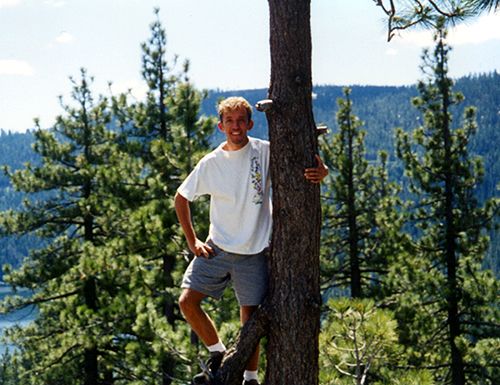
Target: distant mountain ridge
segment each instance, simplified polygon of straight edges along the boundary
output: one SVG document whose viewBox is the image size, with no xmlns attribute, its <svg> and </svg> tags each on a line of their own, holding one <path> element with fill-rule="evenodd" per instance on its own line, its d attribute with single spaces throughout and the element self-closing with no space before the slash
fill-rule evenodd
<svg viewBox="0 0 500 385">
<path fill-rule="evenodd" d="M 386 150 L 394 161 L 394 149 L 393 134 L 396 127 L 412 130 L 421 124 L 421 116 L 411 103 L 411 99 L 417 95 L 416 86 L 352 86 L 351 98 L 353 102 L 353 112 L 365 123 L 363 129 L 367 130 L 366 145 L 369 159 L 375 159 L 378 150 Z M 477 194 L 481 200 L 497 194 L 496 186 L 500 179 L 500 164 L 497 147 L 500 143 L 500 74 L 494 72 L 489 74 L 464 77 L 456 80 L 455 91 L 461 91 L 465 96 L 465 102 L 454 112 L 454 126 L 461 125 L 461 117 L 464 107 L 471 105 L 477 107 L 478 132 L 471 144 L 472 153 L 483 157 L 486 172 L 485 179 Z M 34 139 L 33 132 L 19 133 L 11 133 L 0 130 L 0 165 L 7 165 L 13 169 L 19 169 L 26 161 L 36 161 L 37 157 L 31 148 Z M 314 87 L 313 102 L 315 120 L 317 124 L 327 124 L 331 133 L 336 131 L 335 115 L 337 110 L 337 99 L 342 96 L 343 87 L 323 85 Z M 242 95 L 253 105 L 258 101 L 267 97 L 267 89 L 225 91 L 211 90 L 202 104 L 202 114 L 215 116 L 217 100 L 232 95 Z M 0 240 L 0 266 L 7 262 L 17 266 L 26 255 L 32 241 L 31 239 L 21 239 L 5 238 Z M 13 191 L 3 173 L 0 177 L 0 210 L 18 207 L 22 198 L 20 194 Z M 265 114 L 255 111 L 254 116 L 255 125 L 250 134 L 260 138 L 268 138 L 267 124 Z M 497 273 L 500 263 L 499 248 L 500 238 L 496 234 L 492 246 L 493 268 Z M 214 146 L 225 138 L 217 129 L 212 139 Z"/>
</svg>

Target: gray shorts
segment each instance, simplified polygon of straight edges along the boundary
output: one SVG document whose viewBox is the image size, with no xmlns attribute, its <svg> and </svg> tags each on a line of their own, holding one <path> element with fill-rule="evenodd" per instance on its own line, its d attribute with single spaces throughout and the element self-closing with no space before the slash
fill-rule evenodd
<svg viewBox="0 0 500 385">
<path fill-rule="evenodd" d="M 201 257 L 196 257 L 192 260 L 183 276 L 181 287 L 192 289 L 217 299 L 221 297 L 225 288 L 232 282 L 238 302 L 240 306 L 258 306 L 262 301 L 267 291 L 268 280 L 267 265 L 267 249 L 258 254 L 248 255 L 237 254 L 224 251 L 209 241 L 209 245 L 214 249 L 215 254 L 209 258 Z"/>
</svg>

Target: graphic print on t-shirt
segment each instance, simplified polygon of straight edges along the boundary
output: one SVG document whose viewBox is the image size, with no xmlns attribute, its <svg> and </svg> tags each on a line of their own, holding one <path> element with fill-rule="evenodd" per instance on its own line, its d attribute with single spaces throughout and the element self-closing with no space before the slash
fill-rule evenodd
<svg viewBox="0 0 500 385">
<path fill-rule="evenodd" d="M 263 194 L 262 175 L 262 171 L 260 163 L 257 157 L 255 156 L 251 158 L 251 179 L 252 185 L 254 190 L 253 203 L 260 206 L 263 202 Z"/>
</svg>

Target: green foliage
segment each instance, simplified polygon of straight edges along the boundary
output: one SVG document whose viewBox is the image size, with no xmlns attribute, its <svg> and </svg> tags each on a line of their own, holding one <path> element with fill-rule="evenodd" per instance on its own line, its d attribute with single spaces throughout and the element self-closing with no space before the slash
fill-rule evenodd
<svg viewBox="0 0 500 385">
<path fill-rule="evenodd" d="M 7 350 L 0 358 L 0 384 L 5 385 L 20 385 L 22 384 L 19 373 L 20 372 L 19 357 L 16 353 L 11 353 Z"/>
<path fill-rule="evenodd" d="M 374 0 L 377 6 L 381 8 L 387 16 L 388 41 L 400 30 L 418 27 L 422 27 L 436 29 L 441 25 L 453 26 L 462 21 L 475 17 L 485 11 L 497 10 L 500 4 L 499 0 L 440 0 L 436 1 L 432 0 L 413 0 L 397 1 Z"/>
<path fill-rule="evenodd" d="M 19 270 L 11 272 L 5 279 L 10 285 L 33 289 L 31 298 L 13 297 L 3 303 L 7 310 L 23 307 L 27 304 L 37 304 L 40 310 L 38 317 L 29 327 L 11 329 L 7 335 L 20 347 L 23 359 L 22 378 L 31 383 L 67 383 L 69 378 L 90 380 L 94 376 L 105 376 L 112 370 L 120 345 L 133 335 L 128 323 L 118 322 L 125 315 L 133 319 L 137 302 L 129 299 L 134 297 L 129 290 L 128 268 L 137 256 L 125 256 L 121 254 L 120 241 L 128 211 L 124 209 L 129 183 L 141 172 L 137 162 L 131 161 L 117 146 L 115 133 L 107 129 L 112 117 L 108 102 L 104 97 L 94 101 L 90 88 L 91 81 L 82 69 L 81 81 L 74 81 L 72 96 L 75 106 L 65 105 L 66 117 L 59 116 L 54 127 L 51 131 L 36 130 L 34 148 L 42 160 L 39 166 L 27 164 L 25 168 L 10 174 L 13 185 L 19 190 L 32 193 L 47 192 L 47 199 L 24 201 L 24 210 L 5 212 L 0 225 L 7 234 L 35 234 L 50 241 L 43 247 L 32 251 L 30 259 Z M 123 304 L 130 304 L 133 309 L 124 309 Z"/>
<path fill-rule="evenodd" d="M 474 192 L 484 173 L 481 160 L 469 155 L 469 143 L 476 131 L 475 108 L 464 109 L 463 127 L 453 127 L 451 107 L 463 101 L 462 94 L 452 92 L 452 82 L 447 75 L 447 59 L 449 48 L 444 42 L 445 32 L 440 29 L 436 35 L 436 48 L 432 55 L 425 51 L 423 69 L 429 73 L 429 79 L 418 84 L 420 95 L 413 103 L 423 115 L 423 125 L 415 129 L 411 136 L 400 129 L 397 134 L 398 155 L 403 160 L 413 199 L 410 217 L 415 226 L 414 255 L 404 258 L 405 266 L 393 266 L 393 285 L 401 287 L 397 315 L 401 322 L 402 340 L 415 365 L 437 367 L 434 376 L 439 382 L 450 376 L 454 384 L 462 384 L 466 382 L 490 384 L 498 375 L 498 368 L 485 357 L 479 357 L 477 353 L 484 350 L 475 346 L 488 346 L 498 340 L 500 330 L 495 320 L 499 319 L 497 296 L 499 285 L 491 271 L 482 269 L 482 263 L 488 249 L 488 240 L 485 234 L 498 212 L 498 199 L 491 199 L 480 205 Z"/>
<path fill-rule="evenodd" d="M 397 322 L 390 311 L 377 308 L 373 301 L 365 299 L 352 299 L 342 298 L 328 301 L 328 316 L 323 322 L 323 328 L 320 337 L 320 381 L 324 384 L 353 384 L 361 385 L 370 383 L 383 384 L 407 384 L 412 383 L 421 385 L 433 383 L 427 372 L 414 370 L 409 373 L 402 369 L 407 367 L 398 338 Z M 411 383 L 407 380 L 412 377 Z"/>
<path fill-rule="evenodd" d="M 120 126 L 125 128 L 124 146 L 129 154 L 140 159 L 143 165 L 137 199 L 138 207 L 131 213 L 127 229 L 126 250 L 140 254 L 151 281 L 147 282 L 156 306 L 148 311 L 154 311 L 157 317 L 167 323 L 172 330 L 183 330 L 184 338 L 188 333 L 177 305 L 182 275 L 189 255 L 184 251 L 184 242 L 179 230 L 172 200 L 178 186 L 208 149 L 208 137 L 215 123 L 213 119 L 199 116 L 200 105 L 203 95 L 192 86 L 187 75 L 188 67 L 186 62 L 181 76 L 173 75 L 166 59 L 166 40 L 163 28 L 158 20 L 151 25 L 151 39 L 142 45 L 143 57 L 143 76 L 149 87 L 145 101 L 130 105 L 123 99 L 115 99 L 115 115 L 120 117 Z M 146 371 L 155 366 L 161 380 L 168 383 L 170 377 L 185 379 L 194 371 L 190 364 L 197 361 L 178 357 L 176 345 L 164 342 L 162 356 L 154 352 L 148 356 L 157 359 L 148 366 L 140 355 L 134 366 Z M 205 215 L 206 202 L 193 210 L 193 215 Z M 179 340 L 178 345 L 183 345 L 188 355 L 197 351 Z M 203 232 L 204 220 L 198 233 Z"/>
<path fill-rule="evenodd" d="M 154 335 L 158 329 L 151 328 L 153 349 L 134 343 L 135 360 L 129 364 L 145 376 L 138 378 L 144 382 L 154 367 L 157 374 L 149 380 L 170 383 L 172 377 L 186 381 L 197 368 L 190 365 L 197 362 L 193 357 L 197 349 L 189 346 L 189 331 L 184 322 L 177 305 L 180 283 L 189 256 L 184 249 L 184 242 L 178 228 L 173 202 L 173 197 L 178 186 L 208 149 L 208 138 L 215 124 L 213 118 L 200 117 L 199 110 L 203 95 L 192 86 L 187 75 L 188 63 L 184 65 L 181 75 L 173 75 L 166 59 L 166 40 L 163 28 L 157 19 L 151 26 L 151 39 L 142 45 L 143 57 L 143 76 L 149 87 L 145 101 L 129 104 L 126 94 L 113 98 L 114 115 L 117 119 L 116 123 L 124 134 L 121 140 L 122 147 L 132 157 L 140 160 L 142 167 L 134 201 L 136 206 L 129 215 L 123 252 L 139 254 L 142 260 L 141 264 L 148 277 L 144 283 L 149 289 L 148 316 L 164 325 L 161 339 Z M 206 230 L 207 201 L 202 201 L 193 211 L 193 215 L 204 217 L 198 232 L 202 235 Z M 144 293 L 137 292 L 137 301 L 144 301 Z"/>
<path fill-rule="evenodd" d="M 403 218 L 397 209 L 402 205 L 397 197 L 398 187 L 389 180 L 387 168 L 387 154 L 381 152 L 377 163 L 368 161 L 364 145 L 365 131 L 360 130 L 362 123 L 352 112 L 352 102 L 350 98 L 350 90 L 346 89 L 344 93 L 345 99 L 338 99 L 339 109 L 337 115 L 338 133 L 332 134 L 331 143 L 322 142 L 323 159 L 330 169 L 330 174 L 324 184 L 324 198 L 326 202 L 323 223 L 322 264 L 323 288 L 349 288 L 350 295 L 354 297 L 371 296 L 380 296 L 387 264 L 407 247 L 407 238 L 401 232 Z"/>
</svg>

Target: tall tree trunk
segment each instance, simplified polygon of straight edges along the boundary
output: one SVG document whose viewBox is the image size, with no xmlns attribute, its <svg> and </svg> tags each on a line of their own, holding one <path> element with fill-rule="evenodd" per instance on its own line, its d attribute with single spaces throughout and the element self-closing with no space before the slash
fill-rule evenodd
<svg viewBox="0 0 500 385">
<path fill-rule="evenodd" d="M 347 202 L 349 234 L 348 240 L 349 242 L 349 256 L 351 280 L 350 285 L 352 298 L 360 298 L 362 295 L 360 262 L 359 258 L 358 241 L 359 236 L 358 231 L 357 219 L 356 198 L 355 193 L 353 149 L 353 144 L 354 136 L 351 126 L 347 135 L 348 137 L 348 179 L 347 183 L 348 193 Z M 349 121 L 347 125 L 352 126 Z"/>
<path fill-rule="evenodd" d="M 444 67 L 446 52 L 445 54 L 442 40 L 439 45 L 440 60 L 438 64 L 441 78 L 439 79 L 441 90 L 443 97 L 442 105 L 443 125 L 443 133 L 445 156 L 445 250 L 447 270 L 447 291 L 448 313 L 449 342 L 451 358 L 451 373 L 453 385 L 465 385 L 465 377 L 463 357 L 457 345 L 456 340 L 461 334 L 458 304 L 457 261 L 456 235 L 454 213 L 453 172 L 450 168 L 452 161 L 451 137 L 449 112 L 450 100 L 448 80 L 445 76 L 446 71 Z"/>
<path fill-rule="evenodd" d="M 86 347 L 84 353 L 84 370 L 85 376 L 84 385 L 97 385 L 99 380 L 98 361 L 98 350 L 96 346 Z M 83 294 L 86 306 L 93 311 L 97 311 L 98 307 L 97 300 L 97 290 L 95 277 L 91 276 L 86 278 L 83 287 Z M 84 216 L 84 238 L 86 242 L 94 242 L 94 219 L 92 214 L 89 213 Z M 83 186 L 82 196 L 85 200 L 90 198 L 92 186 L 91 181 L 87 181 Z M 85 155 L 88 160 L 90 158 L 89 145 L 86 144 L 85 149 Z M 90 132 L 88 128 L 86 132 Z M 86 143 L 89 142 L 86 138 Z"/>
<path fill-rule="evenodd" d="M 318 383 L 318 343 L 320 304 L 319 275 L 319 242 L 321 215 L 320 210 L 319 187 L 306 181 L 304 177 L 304 169 L 315 164 L 314 156 L 317 152 L 316 126 L 313 118 L 312 105 L 310 7 L 310 0 L 269 0 L 270 18 L 271 80 L 269 97 L 273 102 L 273 107 L 267 114 L 271 147 L 270 169 L 273 186 L 273 236 L 270 260 L 270 288 L 268 297 L 273 309 L 269 313 L 269 339 L 267 353 L 268 361 L 266 379 L 267 385 L 290 384 L 304 384 L 313 385 Z"/>
<path fill-rule="evenodd" d="M 162 376 L 161 385 L 170 385 L 172 381 L 175 362 L 172 356 L 169 354 L 163 357 L 160 363 L 161 367 Z M 164 282 L 165 287 L 169 288 L 173 286 L 173 282 L 172 273 L 174 269 L 175 261 L 175 257 L 165 254 L 162 258 L 163 265 L 162 266 Z M 176 318 L 174 310 L 174 304 L 169 296 L 164 296 L 163 313 L 169 324 L 173 327 L 175 323 Z"/>
<path fill-rule="evenodd" d="M 93 347 L 85 349 L 84 354 L 84 366 L 85 376 L 84 385 L 98 385 L 98 374 L 97 355 L 98 353 L 96 347 Z"/>
<path fill-rule="evenodd" d="M 98 351 L 96 346 L 95 346 L 86 347 L 84 353 L 84 370 L 85 376 L 84 385 L 98 385 Z M 88 277 L 84 283 L 83 289 L 86 306 L 95 311 L 97 310 L 97 300 L 96 283 L 94 277 Z"/>
</svg>

